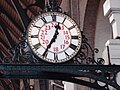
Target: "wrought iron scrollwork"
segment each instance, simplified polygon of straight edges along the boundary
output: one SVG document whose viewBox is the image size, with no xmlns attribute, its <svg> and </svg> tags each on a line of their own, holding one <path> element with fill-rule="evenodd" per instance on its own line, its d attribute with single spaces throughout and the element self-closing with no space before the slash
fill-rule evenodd
<svg viewBox="0 0 120 90">
<path fill-rule="evenodd" d="M 34 62 L 33 55 L 29 48 L 25 34 L 23 34 L 23 35 L 19 41 L 19 42 L 12 50 L 13 54 L 14 54 L 12 59 L 12 63 L 19 63 L 17 64 L 28 63 L 29 64 Z"/>
<path fill-rule="evenodd" d="M 103 65 L 105 62 L 106 61 L 102 58 L 97 58 L 97 60 L 95 60 L 95 54 L 99 52 L 100 51 L 96 48 L 93 49 L 88 42 L 88 39 L 84 36 L 86 35 L 82 35 L 82 43 L 81 48 L 76 56 L 75 58 L 74 56 L 73 60 L 76 60 L 74 62 L 78 63 L 76 64 L 81 64 L 86 65 L 84 64 L 91 65 Z"/>
<path fill-rule="evenodd" d="M 92 49 L 92 48 L 88 42 L 88 40 L 85 36 L 85 34 L 84 36 L 83 34 L 81 47 L 78 53 L 73 59 L 68 62 L 64 63 L 67 64 L 69 64 L 74 65 L 72 64 L 83 65 L 103 65 L 105 62 L 106 61 L 102 58 L 97 58 L 97 60 L 95 60 L 95 54 L 99 52 L 100 51 L 96 48 Z M 40 64 L 43 63 L 50 64 L 41 60 L 38 60 L 38 58 L 36 58 L 29 47 L 25 34 L 24 33 L 18 44 L 12 49 L 11 49 L 13 53 L 14 54 L 12 59 L 12 63 L 21 63 L 19 64 L 24 63 L 29 63 L 27 64 L 31 63 L 35 64 L 36 63 Z"/>
</svg>

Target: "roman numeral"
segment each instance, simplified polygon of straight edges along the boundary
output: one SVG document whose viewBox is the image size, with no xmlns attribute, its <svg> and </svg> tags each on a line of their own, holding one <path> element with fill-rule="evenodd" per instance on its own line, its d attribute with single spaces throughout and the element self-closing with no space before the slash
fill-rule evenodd
<svg viewBox="0 0 120 90">
<path fill-rule="evenodd" d="M 63 24 L 65 22 L 66 18 L 65 17 L 62 23 Z"/>
<path fill-rule="evenodd" d="M 70 56 L 65 52 L 64 52 L 66 56 Z"/>
<path fill-rule="evenodd" d="M 39 47 L 42 45 L 39 43 L 34 45 L 33 45 L 36 50 L 40 48 Z"/>
<path fill-rule="evenodd" d="M 72 39 L 78 39 L 78 36 L 71 36 Z"/>
<path fill-rule="evenodd" d="M 77 46 L 73 44 L 70 44 L 70 46 L 68 46 L 74 50 L 78 47 Z"/>
<path fill-rule="evenodd" d="M 44 17 L 42 18 L 41 18 L 44 23 L 47 23 L 46 19 Z"/>
<path fill-rule="evenodd" d="M 74 25 L 68 28 L 70 30 L 74 28 L 75 26 Z"/>
<path fill-rule="evenodd" d="M 31 38 L 38 38 L 38 35 L 31 35 Z"/>
<path fill-rule="evenodd" d="M 45 57 L 46 58 L 48 54 L 48 52 L 44 53 L 43 52 L 43 57 Z"/>
<path fill-rule="evenodd" d="M 40 27 L 35 25 L 32 27 L 40 28 L 42 27 Z"/>
<path fill-rule="evenodd" d="M 55 52 L 54 55 L 54 60 L 58 60 L 58 56 Z"/>
<path fill-rule="evenodd" d="M 52 16 L 52 20 L 55 21 L 56 21 L 56 15 L 50 15 Z"/>
</svg>

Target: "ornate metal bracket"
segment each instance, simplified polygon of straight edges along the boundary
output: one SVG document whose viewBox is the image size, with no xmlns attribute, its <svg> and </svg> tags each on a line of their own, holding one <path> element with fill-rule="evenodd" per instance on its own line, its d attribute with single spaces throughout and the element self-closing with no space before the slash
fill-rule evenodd
<svg viewBox="0 0 120 90">
<path fill-rule="evenodd" d="M 115 89 L 119 90 L 120 88 L 119 77 L 116 76 L 120 75 L 120 66 L 110 65 L 48 65 L 30 64 L 2 64 L 1 66 L 0 64 L 0 69 L 1 73 L 0 78 L 20 78 L 24 79 L 29 78 L 38 79 L 42 78 L 43 79 L 47 79 L 62 80 L 71 82 L 76 83 L 90 87 L 91 87 L 98 90 L 110 90 L 114 88 Z"/>
<path fill-rule="evenodd" d="M 86 39 L 85 35 L 83 35 L 81 48 L 77 55 L 71 60 L 69 62 L 63 63 L 61 64 L 68 65 L 66 64 L 71 65 L 103 65 L 105 61 L 103 58 L 98 58 L 96 61 L 95 58 L 95 54 L 99 52 L 99 50 L 97 48 L 93 49 L 92 49 L 88 42 L 87 37 Z M 45 62 L 35 57 L 30 49 L 28 44 L 27 41 L 26 37 L 27 36 L 23 35 L 19 43 L 12 49 L 11 49 L 14 54 L 12 58 L 11 57 L 12 61 L 11 63 L 16 63 L 20 64 L 27 63 L 31 64 L 29 63 L 39 64 L 43 64 L 43 63 L 47 65 L 47 64 L 49 65 L 50 63 Z"/>
<path fill-rule="evenodd" d="M 80 84 L 90 87 L 102 90 L 110 90 L 111 87 L 116 89 L 120 88 L 119 84 L 117 80 L 117 75 L 119 75 L 120 69 L 119 71 L 119 66 L 106 65 L 108 66 L 103 65 L 105 61 L 104 59 L 100 58 L 97 59 L 99 60 L 95 60 L 95 53 L 98 53 L 98 49 L 92 49 L 88 42 L 87 38 L 83 35 L 82 44 L 82 46 L 78 54 L 73 59 L 68 62 L 60 64 L 54 64 L 47 63 L 41 60 L 39 60 L 35 57 L 34 56 L 30 50 L 25 36 L 22 37 L 20 41 L 13 50 L 14 56 L 10 59 L 12 60 L 11 64 L 5 64 L 0 66 L 0 70 L 2 70 L 2 74 L 1 72 L 2 77 L 0 78 L 12 78 L 13 76 L 17 78 L 34 78 L 55 79 L 64 80 Z M 80 79 L 82 77 L 89 79 L 88 81 Z M 77 77 L 78 77 L 80 78 L 78 79 Z M 13 72 L 16 71 L 18 72 Z M 58 78 L 61 77 L 63 78 Z M 27 72 L 24 72 L 25 71 Z"/>
</svg>

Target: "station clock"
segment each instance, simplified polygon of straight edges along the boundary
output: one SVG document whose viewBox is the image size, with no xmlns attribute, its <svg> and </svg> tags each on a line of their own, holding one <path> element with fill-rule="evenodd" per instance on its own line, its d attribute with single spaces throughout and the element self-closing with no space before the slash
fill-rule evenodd
<svg viewBox="0 0 120 90">
<path fill-rule="evenodd" d="M 48 12 L 37 16 L 32 20 L 28 27 L 28 31 L 27 36 L 29 45 L 34 54 L 35 55 L 39 58 L 45 61 L 52 63 L 60 63 L 68 61 L 72 59 L 78 52 L 80 50 L 82 37 L 81 34 L 81 32 L 78 26 L 72 18 L 65 14 L 57 12 Z"/>
</svg>

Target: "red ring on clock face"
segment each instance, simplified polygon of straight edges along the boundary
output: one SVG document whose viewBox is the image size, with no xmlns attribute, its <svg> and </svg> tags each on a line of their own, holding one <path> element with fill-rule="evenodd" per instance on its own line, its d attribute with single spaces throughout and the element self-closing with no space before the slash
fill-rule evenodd
<svg viewBox="0 0 120 90">
<path fill-rule="evenodd" d="M 48 50 L 53 53 L 57 53 L 62 52 L 69 47 L 69 46 L 71 42 L 71 35 L 68 29 L 62 24 L 58 25 L 60 26 L 60 29 L 58 29 L 58 33 L 60 34 L 58 34 L 56 39 L 55 42 L 53 42 L 51 46 Z M 41 45 L 46 49 L 47 47 L 50 43 L 50 42 L 52 39 L 56 30 L 55 26 L 59 23 L 56 22 L 50 22 L 46 24 L 40 29 L 39 34 L 39 40 Z"/>
</svg>

